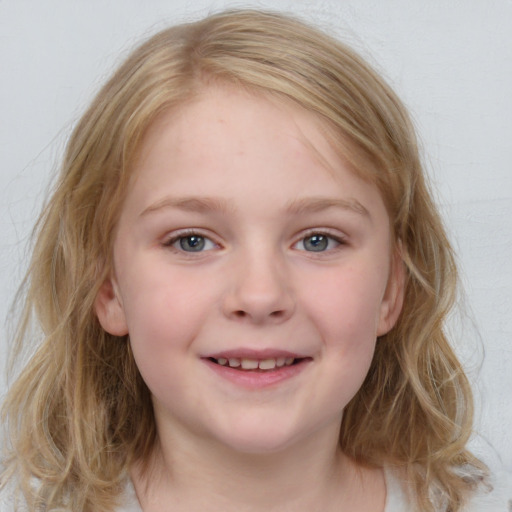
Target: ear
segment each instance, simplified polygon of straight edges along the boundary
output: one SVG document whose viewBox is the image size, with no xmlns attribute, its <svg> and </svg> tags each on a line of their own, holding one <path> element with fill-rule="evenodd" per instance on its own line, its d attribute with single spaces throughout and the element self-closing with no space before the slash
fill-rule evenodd
<svg viewBox="0 0 512 512">
<path fill-rule="evenodd" d="M 107 278 L 101 286 L 96 297 L 94 305 L 96 315 L 103 329 L 109 333 L 116 336 L 123 336 L 128 334 L 128 330 L 123 306 L 116 289 L 116 285 L 112 278 Z"/>
<path fill-rule="evenodd" d="M 381 336 L 388 333 L 394 326 L 401 312 L 403 304 L 405 289 L 405 272 L 404 263 L 402 257 L 401 244 L 399 243 L 392 257 L 390 273 L 386 289 L 381 305 L 377 332 L 377 336 Z"/>
</svg>

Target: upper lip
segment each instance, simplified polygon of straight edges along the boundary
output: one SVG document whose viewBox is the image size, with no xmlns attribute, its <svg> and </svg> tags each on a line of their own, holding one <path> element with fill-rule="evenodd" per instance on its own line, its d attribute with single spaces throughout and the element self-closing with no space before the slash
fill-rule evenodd
<svg viewBox="0 0 512 512">
<path fill-rule="evenodd" d="M 285 350 L 275 349 L 260 349 L 238 348 L 237 349 L 233 349 L 207 354 L 202 357 L 207 358 L 212 358 L 216 359 L 223 358 L 227 359 L 231 358 L 244 359 L 263 360 L 267 359 L 288 358 L 300 359 L 310 357 L 304 354 L 294 352 Z"/>
</svg>

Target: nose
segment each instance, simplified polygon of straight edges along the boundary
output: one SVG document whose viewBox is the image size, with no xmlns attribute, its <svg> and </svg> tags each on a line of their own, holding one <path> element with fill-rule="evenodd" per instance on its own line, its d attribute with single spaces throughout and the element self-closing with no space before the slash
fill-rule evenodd
<svg viewBox="0 0 512 512">
<path fill-rule="evenodd" d="M 225 315 L 231 319 L 256 324 L 279 324 L 289 319 L 293 314 L 296 306 L 289 273 L 278 255 L 272 253 L 266 255 L 259 254 L 243 255 L 230 269 L 229 287 L 225 296 L 223 306 Z"/>
</svg>

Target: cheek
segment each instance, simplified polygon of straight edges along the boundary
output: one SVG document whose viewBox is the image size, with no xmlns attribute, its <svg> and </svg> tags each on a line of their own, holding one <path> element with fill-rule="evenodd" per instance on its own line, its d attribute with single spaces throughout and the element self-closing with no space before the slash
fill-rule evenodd
<svg viewBox="0 0 512 512">
<path fill-rule="evenodd" d="M 192 341 L 196 338 L 201 320 L 197 316 L 195 310 L 187 306 L 188 302 L 186 297 L 181 300 L 173 290 L 162 290 L 157 288 L 150 294 L 140 294 L 137 299 L 132 301 L 127 312 L 130 344 L 137 367 L 152 395 L 161 401 L 168 402 L 177 396 L 181 396 L 183 382 L 187 373 L 191 355 L 190 348 Z"/>
<path fill-rule="evenodd" d="M 181 330 L 181 325 L 186 326 L 196 317 L 200 317 L 204 312 L 205 303 L 211 302 L 211 291 L 202 279 L 192 272 L 175 270 L 164 265 L 147 265 L 153 269 L 143 269 L 125 281 L 126 285 L 121 293 L 131 336 L 140 329 L 157 331 L 161 328 L 166 330 L 168 335 Z M 169 326 L 174 326 L 173 330 Z"/>
<path fill-rule="evenodd" d="M 385 284 L 381 274 L 377 275 L 367 268 L 360 269 L 353 267 L 332 276 L 320 283 L 315 294 L 311 296 L 309 308 L 319 324 L 330 333 L 329 339 L 334 341 L 339 340 L 351 344 L 358 344 L 364 340 L 375 341 Z"/>
<path fill-rule="evenodd" d="M 201 290 L 201 284 L 181 275 L 162 272 L 143 272 L 137 279 L 131 280 L 129 289 L 123 290 L 123 303 L 130 340 L 137 364 L 142 373 L 151 371 L 151 365 L 170 365 L 177 354 L 186 350 L 197 336 L 201 327 L 205 322 L 205 317 L 212 308 L 211 300 L 205 290 Z"/>
<path fill-rule="evenodd" d="M 374 354 L 377 337 L 378 322 L 382 293 L 381 286 L 375 286 L 375 276 L 365 279 L 355 270 L 344 276 L 326 283 L 323 299 L 312 301 L 317 325 L 323 341 L 326 363 L 330 369 L 327 373 L 333 377 L 330 383 L 331 391 L 328 395 L 332 406 L 344 408 L 361 387 L 370 367 Z"/>
</svg>

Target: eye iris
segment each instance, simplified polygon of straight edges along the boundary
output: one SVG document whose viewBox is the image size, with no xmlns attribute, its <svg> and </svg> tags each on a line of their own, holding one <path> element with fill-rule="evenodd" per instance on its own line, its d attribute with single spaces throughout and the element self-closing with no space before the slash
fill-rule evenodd
<svg viewBox="0 0 512 512">
<path fill-rule="evenodd" d="M 205 241 L 204 237 L 195 235 L 190 235 L 180 239 L 179 243 L 182 250 L 192 252 L 197 252 L 202 251 L 205 245 Z"/>
<path fill-rule="evenodd" d="M 314 251 L 318 252 L 323 251 L 327 248 L 328 244 L 328 238 L 324 235 L 313 235 L 304 239 L 304 246 L 306 250 L 310 251 Z"/>
</svg>

